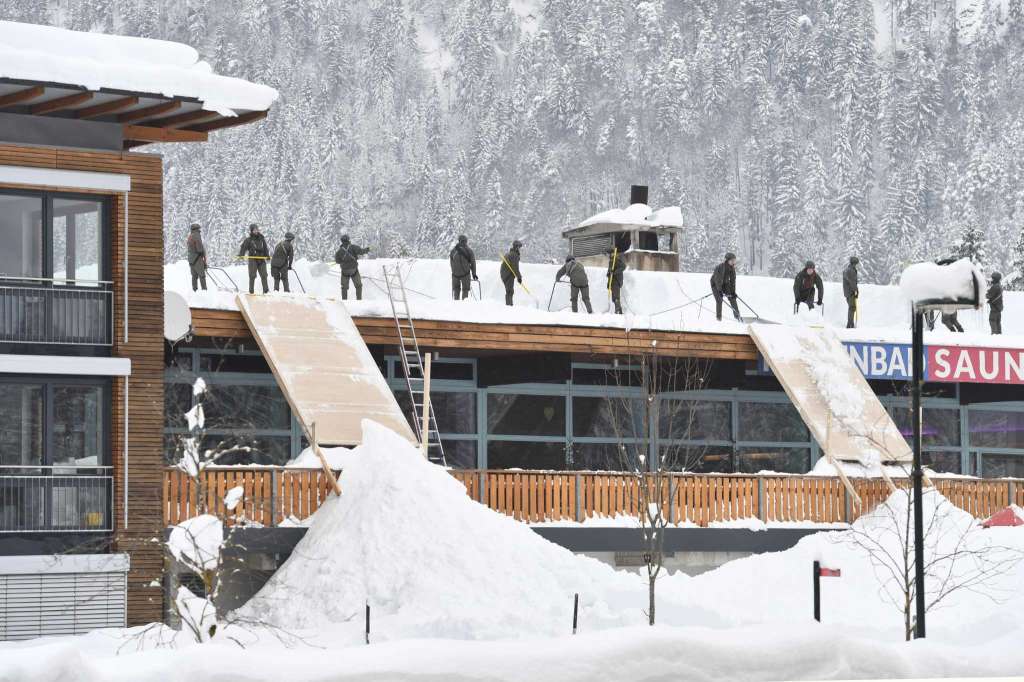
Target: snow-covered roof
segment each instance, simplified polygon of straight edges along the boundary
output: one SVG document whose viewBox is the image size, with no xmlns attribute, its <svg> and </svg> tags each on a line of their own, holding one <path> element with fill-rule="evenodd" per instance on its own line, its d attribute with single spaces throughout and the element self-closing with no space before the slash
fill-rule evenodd
<svg viewBox="0 0 1024 682">
<path fill-rule="evenodd" d="M 271 87 L 213 73 L 211 66 L 200 59 L 198 52 L 190 46 L 167 41 L 74 31 L 53 27 L 5 21 L 0 21 L 0 78 L 84 87 L 93 90 L 105 89 L 197 99 L 203 102 L 205 109 L 226 116 L 235 116 L 238 112 L 266 111 L 278 97 L 277 91 Z"/>
<path fill-rule="evenodd" d="M 680 206 L 670 206 L 655 210 L 645 204 L 633 204 L 624 209 L 611 209 L 594 215 L 581 222 L 576 229 L 602 224 L 630 226 L 638 226 L 648 228 L 679 228 L 683 226 L 683 221 Z"/>
</svg>

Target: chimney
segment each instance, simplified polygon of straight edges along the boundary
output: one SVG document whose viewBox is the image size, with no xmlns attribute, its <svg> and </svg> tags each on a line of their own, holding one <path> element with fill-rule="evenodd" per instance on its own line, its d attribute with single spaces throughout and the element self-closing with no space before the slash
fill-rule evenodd
<svg viewBox="0 0 1024 682">
<path fill-rule="evenodd" d="M 630 205 L 635 204 L 648 204 L 648 187 L 645 185 L 631 185 L 630 200 Z"/>
</svg>

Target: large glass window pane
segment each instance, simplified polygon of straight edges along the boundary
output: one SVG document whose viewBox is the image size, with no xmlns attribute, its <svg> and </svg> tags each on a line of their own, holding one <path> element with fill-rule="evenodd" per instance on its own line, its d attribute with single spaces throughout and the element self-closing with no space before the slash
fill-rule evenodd
<svg viewBox="0 0 1024 682">
<path fill-rule="evenodd" d="M 184 414 L 191 409 L 192 391 L 192 385 L 185 383 L 165 383 L 164 402 L 165 428 L 187 428 L 187 423 Z"/>
<path fill-rule="evenodd" d="M 204 354 L 199 355 L 199 372 L 228 372 L 265 374 L 270 375 L 271 371 L 267 362 L 261 355 L 255 355 L 228 353 L 220 354 Z"/>
<path fill-rule="evenodd" d="M 53 388 L 54 413 L 53 434 L 53 464 L 73 464 L 81 466 L 102 465 L 105 461 L 103 430 L 103 389 L 98 386 L 72 385 L 58 385 Z"/>
<path fill-rule="evenodd" d="M 787 473 L 807 473 L 810 469 L 810 448 L 776 448 L 748 447 L 738 449 L 738 472 L 743 473 L 756 473 L 762 471 L 769 471 Z"/>
<path fill-rule="evenodd" d="M 660 449 L 664 469 L 675 471 L 684 471 L 698 473 L 731 473 L 733 468 L 732 459 L 732 448 L 728 446 L 665 446 Z"/>
<path fill-rule="evenodd" d="M 567 468 L 564 443 L 522 442 L 492 441 L 488 441 L 488 469 L 507 469 L 514 468 L 538 470 L 563 470 Z"/>
<path fill-rule="evenodd" d="M 692 400 L 675 400 L 665 399 L 660 402 L 660 423 L 659 434 L 661 438 L 692 440 L 731 440 L 731 403 L 722 401 Z"/>
<path fill-rule="evenodd" d="M 41 384 L 0 383 L 0 465 L 14 466 L 42 464 L 44 441 L 44 388 Z"/>
<path fill-rule="evenodd" d="M 646 438 L 644 423 L 644 400 L 637 398 L 615 397 L 611 398 L 591 397 L 572 397 L 573 419 L 573 432 L 575 436 L 586 437 L 608 437 L 619 439 Z"/>
<path fill-rule="evenodd" d="M 924 408 L 922 412 L 922 443 L 926 446 L 960 446 L 960 432 L 959 409 Z M 912 440 L 912 427 L 911 418 L 912 412 L 909 407 L 892 407 L 891 413 L 895 422 L 909 444 Z"/>
<path fill-rule="evenodd" d="M 0 243 L 4 244 L 0 251 L 0 276 L 13 277 L 32 277 L 37 278 L 43 276 L 43 234 L 42 225 L 43 201 L 40 197 L 22 196 L 0 193 Z"/>
<path fill-rule="evenodd" d="M 68 280 L 79 286 L 89 285 L 103 278 L 102 266 L 104 261 L 103 246 L 103 203 L 93 200 L 55 198 L 52 203 L 53 209 L 53 235 L 52 240 L 53 262 L 53 278 L 60 280 Z"/>
<path fill-rule="evenodd" d="M 1024 412 L 984 410 L 969 409 L 968 414 L 969 436 L 971 447 L 1024 448 Z"/>
<path fill-rule="evenodd" d="M 442 440 L 442 445 L 444 450 L 445 460 L 448 467 L 459 469 L 472 469 L 477 467 L 477 445 L 475 441 L 450 440 Z"/>
<path fill-rule="evenodd" d="M 572 460 L 569 464 L 569 468 L 577 470 L 592 471 L 619 471 L 626 469 L 626 461 L 632 459 L 629 452 L 624 452 L 622 447 L 615 443 L 574 443 L 572 447 Z M 626 448 L 635 448 L 635 445 L 627 445 Z"/>
<path fill-rule="evenodd" d="M 1016 478 L 1024 478 L 1024 455 L 1004 454 L 982 454 L 982 473 L 985 478 L 1001 478 L 1005 477 Z"/>
<path fill-rule="evenodd" d="M 431 405 L 437 424 L 440 433 L 466 434 L 473 434 L 477 433 L 476 420 L 476 393 L 435 392 L 431 391 Z"/>
<path fill-rule="evenodd" d="M 504 394 L 489 394 L 488 399 L 488 429 L 491 434 L 510 435 L 531 435 L 560 436 L 565 434 L 565 398 L 560 396 Z"/>
<path fill-rule="evenodd" d="M 961 456 L 959 452 L 943 451 L 926 451 L 922 451 L 922 464 L 937 472 L 944 473 L 961 473 Z"/>
<path fill-rule="evenodd" d="M 248 436 L 244 435 L 207 433 L 200 443 L 200 452 L 205 454 L 208 450 L 216 458 L 215 463 L 219 465 L 243 465 L 247 464 L 276 465 L 286 464 L 291 458 L 291 439 L 287 436 Z M 164 448 L 166 461 L 172 464 L 180 460 L 183 453 L 183 442 L 187 435 L 166 435 Z"/>
<path fill-rule="evenodd" d="M 234 385 L 212 384 L 208 388 L 203 404 L 206 429 L 226 428 L 235 429 L 290 429 L 290 410 L 282 393 L 276 385 Z"/>
<path fill-rule="evenodd" d="M 797 442 L 809 440 L 809 434 L 805 424 L 794 406 L 789 403 L 741 402 L 739 406 L 739 440 L 744 441 L 781 442 Z"/>
</svg>

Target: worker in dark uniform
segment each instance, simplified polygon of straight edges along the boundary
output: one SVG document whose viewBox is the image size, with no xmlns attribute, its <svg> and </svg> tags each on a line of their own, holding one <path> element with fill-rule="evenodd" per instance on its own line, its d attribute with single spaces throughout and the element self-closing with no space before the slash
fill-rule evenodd
<svg viewBox="0 0 1024 682">
<path fill-rule="evenodd" d="M 989 317 L 991 332 L 994 336 L 1002 333 L 1001 324 L 1001 316 L 1003 309 L 1003 289 L 1001 284 L 1002 274 L 998 272 L 993 272 L 991 279 L 991 284 L 985 296 L 990 308 Z"/>
<path fill-rule="evenodd" d="M 293 242 L 295 237 L 293 233 L 287 232 L 283 241 L 277 244 L 270 262 L 271 268 L 271 272 L 274 282 L 274 291 L 279 291 L 279 284 L 283 283 L 283 288 L 285 292 L 290 292 L 288 275 L 288 271 L 292 269 L 294 254 Z"/>
<path fill-rule="evenodd" d="M 269 250 L 265 239 L 261 233 L 257 224 L 253 223 L 249 227 L 249 236 L 243 240 L 238 256 L 248 261 L 249 291 L 250 295 L 254 293 L 255 281 L 258 273 L 260 278 L 264 295 L 269 292 L 267 272 L 267 262 L 269 258 Z"/>
<path fill-rule="evenodd" d="M 467 299 L 470 293 L 471 280 L 478 281 L 476 266 L 475 254 L 468 244 L 468 237 L 460 234 L 458 241 L 449 254 L 452 277 L 452 288 L 454 300 Z"/>
<path fill-rule="evenodd" d="M 522 285 L 522 277 L 520 269 L 520 251 L 523 244 L 520 240 L 514 240 L 510 249 L 504 256 L 499 270 L 499 274 L 505 289 L 505 302 L 507 306 L 513 306 L 514 285 L 517 280 Z"/>
<path fill-rule="evenodd" d="M 192 287 L 193 291 L 197 291 L 199 286 L 205 291 L 207 287 L 206 279 L 207 261 L 205 250 L 201 234 L 201 226 L 198 224 L 192 224 L 190 228 L 190 232 L 187 242 L 187 257 L 190 267 Z"/>
<path fill-rule="evenodd" d="M 359 257 L 365 255 L 372 250 L 368 247 L 363 247 L 351 243 L 348 234 L 343 234 L 341 238 L 341 245 L 335 255 L 335 262 L 341 267 L 341 285 L 342 299 L 346 301 L 350 283 L 355 285 L 356 300 L 361 300 L 362 284 L 358 264 Z"/>
<path fill-rule="evenodd" d="M 576 261 L 574 257 L 570 255 L 566 259 L 565 263 L 556 274 L 556 283 L 564 276 L 568 276 L 571 289 L 571 312 L 578 312 L 578 300 L 581 295 L 588 314 L 593 312 L 589 295 L 589 282 L 585 267 Z"/>
<path fill-rule="evenodd" d="M 616 314 L 622 314 L 621 297 L 621 291 L 623 284 L 626 265 L 617 249 L 613 249 L 608 252 L 609 258 L 608 270 L 606 276 L 609 283 L 611 298 L 614 304 Z"/>
<path fill-rule="evenodd" d="M 958 321 L 958 315 L 955 310 L 950 313 L 941 313 L 941 322 L 950 332 L 963 333 L 964 329 Z"/>
<path fill-rule="evenodd" d="M 794 279 L 795 312 L 797 312 L 801 303 L 806 303 L 809 309 L 813 310 L 815 304 L 814 293 L 817 289 L 817 305 L 822 306 L 824 289 L 821 277 L 817 274 L 815 265 L 813 261 L 807 261 L 803 269 L 798 273 Z"/>
<path fill-rule="evenodd" d="M 717 266 L 713 272 L 711 279 L 711 289 L 716 302 L 716 317 L 719 322 L 722 318 L 723 299 L 728 298 L 734 317 L 737 321 L 742 321 L 737 301 L 736 284 L 736 255 L 731 252 L 727 252 L 722 263 Z"/>
<path fill-rule="evenodd" d="M 843 289 L 848 308 L 847 328 L 854 328 L 856 325 L 856 321 L 859 293 L 859 279 L 858 274 L 859 258 L 855 256 L 851 256 L 848 264 L 843 273 Z"/>
</svg>

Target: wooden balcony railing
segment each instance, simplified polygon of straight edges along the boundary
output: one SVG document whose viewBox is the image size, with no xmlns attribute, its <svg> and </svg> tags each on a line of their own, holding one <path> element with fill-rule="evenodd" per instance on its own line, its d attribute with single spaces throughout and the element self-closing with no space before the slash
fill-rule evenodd
<svg viewBox="0 0 1024 682">
<path fill-rule="evenodd" d="M 863 503 L 859 510 L 837 477 L 676 474 L 660 478 L 666 515 L 672 523 L 707 526 L 713 522 L 755 518 L 768 522 L 845 523 L 874 508 L 889 495 L 882 479 L 851 479 Z M 166 470 L 164 488 L 164 521 L 169 526 L 203 512 L 265 526 L 275 526 L 307 518 L 329 496 L 329 483 L 321 470 L 273 468 L 216 468 L 206 470 L 201 486 L 176 469 Z M 465 485 L 469 496 L 494 510 L 528 523 L 552 521 L 582 521 L 595 517 L 640 514 L 641 485 L 657 485 L 653 476 L 643 482 L 629 474 L 576 472 L 454 470 L 450 473 Z M 1024 506 L 1024 480 L 936 478 L 932 482 L 951 502 L 978 518 L 985 518 L 1013 503 Z M 232 514 L 227 513 L 223 501 L 228 490 L 241 485 L 244 496 Z M 897 486 L 909 486 L 909 479 L 896 479 Z"/>
</svg>

